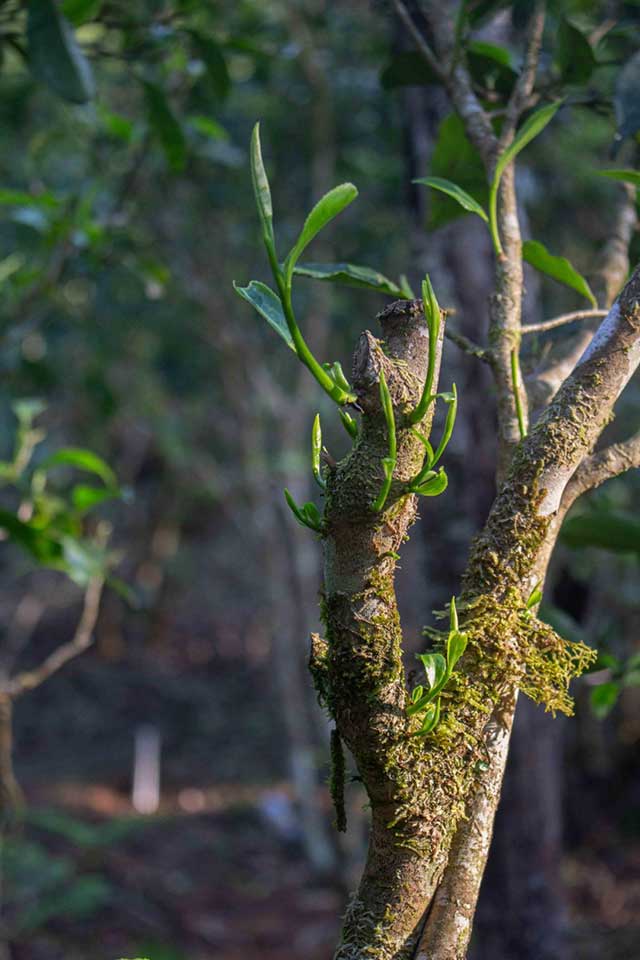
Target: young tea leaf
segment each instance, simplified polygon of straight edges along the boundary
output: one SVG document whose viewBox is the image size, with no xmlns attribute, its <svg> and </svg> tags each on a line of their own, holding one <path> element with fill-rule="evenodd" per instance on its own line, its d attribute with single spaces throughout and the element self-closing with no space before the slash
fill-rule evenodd
<svg viewBox="0 0 640 960">
<path fill-rule="evenodd" d="M 452 630 L 449 634 L 447 642 L 447 670 L 450 675 L 456 664 L 465 651 L 468 643 L 468 639 L 467 635 L 456 630 Z"/>
<path fill-rule="evenodd" d="M 428 497 L 440 495 L 445 491 L 448 485 L 448 478 L 443 468 L 440 468 L 439 472 L 432 478 L 423 483 L 415 486 L 411 485 L 411 490 L 418 495 Z"/>
<path fill-rule="evenodd" d="M 412 299 L 404 288 L 396 284 L 382 274 L 370 268 L 348 263 L 322 264 L 318 263 L 303 263 L 296 266 L 294 270 L 294 274 L 318 280 L 334 282 L 354 287 L 368 289 L 393 296 L 399 299 Z"/>
<path fill-rule="evenodd" d="M 534 112 L 521 127 L 510 146 L 501 154 L 496 165 L 494 176 L 494 184 L 498 184 L 507 166 L 531 141 L 541 133 L 555 115 L 562 104 L 562 100 L 543 107 Z"/>
<path fill-rule="evenodd" d="M 418 655 L 418 659 L 420 659 L 424 667 L 430 691 L 432 694 L 438 691 L 446 674 L 446 662 L 444 656 L 439 653 L 431 653 L 429 654 L 422 654 Z"/>
<path fill-rule="evenodd" d="M 298 259 L 306 247 L 323 228 L 353 201 L 358 194 L 357 188 L 352 183 L 344 183 L 334 188 L 322 197 L 310 212 L 306 219 L 300 234 L 285 262 L 285 275 L 289 283 Z"/>
<path fill-rule="evenodd" d="M 440 716 L 440 701 L 439 699 L 433 704 L 431 704 L 426 708 L 423 721 L 417 736 L 425 736 L 431 733 L 438 724 Z"/>
<path fill-rule="evenodd" d="M 44 460 L 39 466 L 39 470 L 48 470 L 55 465 L 66 465 L 95 474 L 101 478 L 107 487 L 113 490 L 117 490 L 117 479 L 114 472 L 104 460 L 93 452 L 80 448 L 62 448 Z"/>
<path fill-rule="evenodd" d="M 295 346 L 285 318 L 280 299 L 272 289 L 260 281 L 252 281 L 244 288 L 234 282 L 233 286 L 238 294 L 255 308 L 258 312 L 282 338 L 289 347 L 295 352 Z"/>
<path fill-rule="evenodd" d="M 322 431 L 320 421 L 320 414 L 315 415 L 312 431 L 312 469 L 314 477 L 319 486 L 324 489 L 326 484 L 321 472 Z"/>
<path fill-rule="evenodd" d="M 263 239 L 268 250 L 275 256 L 275 242 L 273 228 L 273 216 L 271 194 L 268 180 L 262 157 L 260 137 L 260 123 L 255 123 L 252 133 L 250 151 L 251 173 L 255 199 L 263 230 Z"/>
<path fill-rule="evenodd" d="M 503 252 L 497 222 L 497 201 L 499 184 L 505 169 L 525 147 L 546 127 L 563 102 L 559 101 L 541 108 L 532 114 L 519 130 L 511 144 L 500 156 L 496 164 L 490 190 L 489 201 L 489 224 L 494 250 L 497 256 L 502 256 Z"/>
<path fill-rule="evenodd" d="M 523 243 L 522 253 L 523 259 L 536 269 L 580 293 L 596 308 L 597 301 L 587 281 L 572 265 L 566 258 L 552 255 L 543 244 L 537 241 L 528 240 Z"/>
</svg>

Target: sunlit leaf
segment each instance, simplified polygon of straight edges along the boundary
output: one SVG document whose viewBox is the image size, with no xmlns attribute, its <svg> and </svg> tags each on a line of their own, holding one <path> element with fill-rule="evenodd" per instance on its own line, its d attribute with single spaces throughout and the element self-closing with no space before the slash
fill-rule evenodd
<svg viewBox="0 0 640 960">
<path fill-rule="evenodd" d="M 108 488 L 117 488 L 117 479 L 113 470 L 103 459 L 91 451 L 80 448 L 62 448 L 44 460 L 39 466 L 39 470 L 48 470 L 55 465 L 68 465 L 94 474 L 100 477 Z"/>
<path fill-rule="evenodd" d="M 234 282 L 234 288 L 239 295 L 253 306 L 256 310 L 284 340 L 295 353 L 295 347 L 284 315 L 280 298 L 270 287 L 259 281 L 251 281 L 245 288 Z"/>
<path fill-rule="evenodd" d="M 566 258 L 552 255 L 543 244 L 537 241 L 528 240 L 524 242 L 522 250 L 523 259 L 536 269 L 580 293 L 596 308 L 597 301 L 587 281 L 572 265 Z"/>
<path fill-rule="evenodd" d="M 452 630 L 449 634 L 447 642 L 447 667 L 450 673 L 466 649 L 468 643 L 468 639 L 467 635 L 456 630 Z"/>
<path fill-rule="evenodd" d="M 439 687 L 446 673 L 446 662 L 444 656 L 439 653 L 419 654 L 418 656 L 424 667 L 430 691 L 432 692 Z"/>
<path fill-rule="evenodd" d="M 320 231 L 352 202 L 358 194 L 357 188 L 352 183 L 343 183 L 332 189 L 319 200 L 308 215 L 298 238 L 287 258 L 284 271 L 290 276 L 302 252 Z"/>
</svg>

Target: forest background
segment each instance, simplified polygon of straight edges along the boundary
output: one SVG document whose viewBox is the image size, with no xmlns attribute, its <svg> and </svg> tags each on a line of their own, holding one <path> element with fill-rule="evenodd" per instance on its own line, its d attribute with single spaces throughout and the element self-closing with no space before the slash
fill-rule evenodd
<svg viewBox="0 0 640 960">
<path fill-rule="evenodd" d="M 340 421 L 233 290 L 232 281 L 265 276 L 247 164 L 250 129 L 259 118 L 281 234 L 292 240 L 313 200 L 344 179 L 359 185 L 359 202 L 314 245 L 313 260 L 361 263 L 415 284 L 429 271 L 461 334 L 484 338 L 492 252 L 482 224 L 410 181 L 428 173 L 454 179 L 472 193 L 484 189 L 477 159 L 448 112 L 445 96 L 420 71 L 389 5 L 363 2 L 107 2 L 5 3 L 0 3 L 0 257 L 1 317 L 0 453 L 4 456 L 0 604 L 1 673 L 28 671 L 73 637 L 101 563 L 111 565 L 89 650 L 15 703 L 13 752 L 21 812 L 7 802 L 2 856 L 4 956 L 17 960 L 133 956 L 162 960 L 326 958 L 364 851 L 364 799 L 356 782 L 349 788 L 349 833 L 337 836 L 327 791 L 328 729 L 306 674 L 308 635 L 318 624 L 319 555 L 312 537 L 294 524 L 281 495 L 286 484 L 300 502 L 311 497 L 307 453 L 313 416 L 321 410 L 327 446 L 339 457 L 348 447 Z M 598 668 L 575 685 L 576 719 L 552 719 L 527 701 L 520 704 L 504 795 L 476 926 L 475 960 L 625 958 L 640 953 L 640 725 L 637 473 L 633 471 L 589 496 L 569 518 L 554 560 L 542 612 L 559 630 L 601 649 Z M 591 276 L 618 186 L 597 172 L 611 166 L 617 78 L 636 51 L 640 4 L 556 3 L 549 27 L 554 67 L 575 90 L 549 130 L 529 147 L 518 168 L 525 229 Z M 470 545 L 492 499 L 495 426 L 487 370 L 448 342 L 444 364 L 460 395 L 458 422 L 448 450 L 449 489 L 417 529 L 403 557 L 399 586 L 404 630 L 420 651 L 422 626 L 454 591 Z M 345 363 L 357 334 L 392 297 L 309 281 L 299 292 L 305 329 L 316 354 L 329 342 Z M 20 516 L 21 484 L 47 466 L 52 513 L 70 523 L 62 559 L 25 544 L 5 515 Z M 524 320 L 531 323 L 585 305 L 577 294 L 528 269 Z M 508 53 L 518 40 L 518 4 L 486 3 L 479 37 Z M 619 404 L 610 439 L 627 436 L 638 422 L 640 393 L 633 383 Z M 568 332 L 530 336 L 522 361 L 525 379 Z M 34 456 L 21 474 L 11 469 L 18 428 Z M 160 750 L 160 798 L 153 798 L 153 759 L 155 744 Z M 494 57 L 493 84 L 507 83 L 509 66 Z M 94 451 L 100 462 L 57 457 L 68 450 Z M 86 495 L 87 463 L 105 495 Z M 605 20 L 606 42 L 592 31 Z"/>
</svg>

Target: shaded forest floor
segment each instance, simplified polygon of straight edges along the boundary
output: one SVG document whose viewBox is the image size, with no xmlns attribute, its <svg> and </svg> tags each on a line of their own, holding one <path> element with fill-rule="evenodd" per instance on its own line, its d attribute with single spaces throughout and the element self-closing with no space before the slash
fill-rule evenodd
<svg viewBox="0 0 640 960">
<path fill-rule="evenodd" d="M 270 680 L 266 664 L 248 663 L 236 656 L 188 666 L 178 660 L 107 663 L 92 652 L 18 704 L 15 761 L 29 804 L 24 822 L 4 837 L 2 862 L 2 922 L 11 947 L 1 960 L 115 960 L 120 957 L 177 960 L 329 960 L 346 900 L 340 882 L 315 877 L 302 853 L 299 826 L 282 771 L 284 735 L 271 697 L 264 697 Z M 562 868 L 569 899 L 573 960 L 635 960 L 640 957 L 640 831 L 635 821 L 623 829 L 606 803 L 597 803 L 603 817 L 587 847 L 572 850 Z M 129 800 L 134 734 L 141 724 L 156 724 L 163 736 L 163 796 L 158 814 L 145 817 L 134 814 Z M 319 786 L 320 802 L 329 804 L 325 788 Z"/>
<path fill-rule="evenodd" d="M 5 847 L 5 907 L 3 919 L 11 937 L 11 960 L 112 960 L 125 955 L 163 960 L 329 960 L 344 899 L 337 886 L 315 880 L 296 843 L 285 839 L 268 823 L 255 800 L 231 798 L 231 791 L 187 791 L 165 801 L 159 814 L 149 818 L 133 815 L 125 796 L 105 787 L 40 788 L 33 793 L 31 810 L 21 828 L 10 835 Z M 569 887 L 574 960 L 633 960 L 640 955 L 640 847 L 617 850 L 615 868 L 584 854 L 566 859 L 565 878 Z M 184 806 L 202 806 L 204 810 L 185 811 Z"/>
</svg>

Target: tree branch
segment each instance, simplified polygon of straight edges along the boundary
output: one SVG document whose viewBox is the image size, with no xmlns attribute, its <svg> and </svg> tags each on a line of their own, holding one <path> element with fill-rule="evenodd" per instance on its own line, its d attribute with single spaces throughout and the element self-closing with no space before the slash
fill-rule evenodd
<svg viewBox="0 0 640 960">
<path fill-rule="evenodd" d="M 489 350 L 480 346 L 464 335 L 453 329 L 448 325 L 445 330 L 445 337 L 448 339 L 464 352 L 471 356 L 473 356 L 490 365 L 492 362 L 492 357 Z"/>
<path fill-rule="evenodd" d="M 545 321 L 523 325 L 521 329 L 522 334 L 545 332 L 552 329 L 577 321 L 581 320 L 606 317 L 608 309 L 594 309 L 579 310 L 567 313 Z"/>
<path fill-rule="evenodd" d="M 535 82 L 544 28 L 546 3 L 542 0 L 537 0 L 529 19 L 527 34 L 525 58 L 521 72 L 513 88 L 506 110 L 499 141 L 499 150 L 500 154 L 512 142 L 520 117 L 530 104 Z"/>
<path fill-rule="evenodd" d="M 615 477 L 630 469 L 640 467 L 640 431 L 626 441 L 610 445 L 604 449 L 593 454 L 585 459 L 571 479 L 562 497 L 561 508 L 565 513 L 581 495 L 597 487 L 607 480 Z"/>
<path fill-rule="evenodd" d="M 394 5 L 397 13 L 416 44 L 418 51 L 436 75 L 444 82 L 446 79 L 446 71 L 425 39 L 402 0 L 394 0 Z"/>
<path fill-rule="evenodd" d="M 21 672 L 7 682 L 0 696 L 14 699 L 41 684 L 68 662 L 87 649 L 93 641 L 93 633 L 97 619 L 104 582 L 99 576 L 90 582 L 85 592 L 82 613 L 72 640 L 58 648 L 36 668 L 30 671 Z"/>
</svg>

